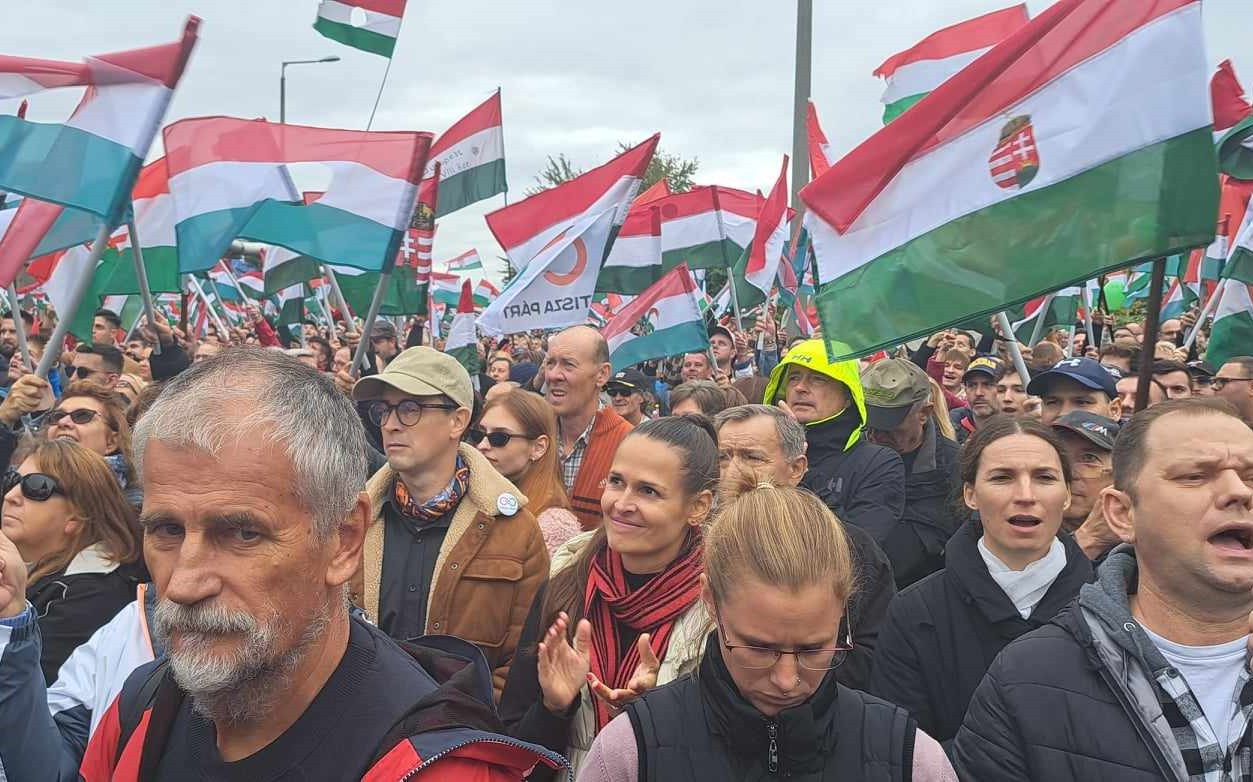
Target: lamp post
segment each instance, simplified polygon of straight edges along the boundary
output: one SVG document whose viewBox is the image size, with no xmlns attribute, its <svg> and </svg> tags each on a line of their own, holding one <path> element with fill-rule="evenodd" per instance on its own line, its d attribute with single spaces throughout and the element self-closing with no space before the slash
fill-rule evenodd
<svg viewBox="0 0 1253 782">
<path fill-rule="evenodd" d="M 287 61 L 281 62 L 280 77 L 280 124 L 285 124 L 285 118 L 286 68 L 290 65 L 327 63 L 340 61 L 340 57 L 333 55 L 318 59 Z"/>
</svg>

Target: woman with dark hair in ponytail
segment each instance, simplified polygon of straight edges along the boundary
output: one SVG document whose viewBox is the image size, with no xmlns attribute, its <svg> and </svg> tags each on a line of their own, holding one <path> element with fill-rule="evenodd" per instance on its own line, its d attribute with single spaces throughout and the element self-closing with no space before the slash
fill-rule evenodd
<svg viewBox="0 0 1253 782">
<path fill-rule="evenodd" d="M 499 706 L 510 735 L 565 753 L 576 769 L 599 730 L 627 704 L 654 686 L 666 683 L 696 668 L 713 621 L 699 599 L 702 555 L 702 527 L 710 512 L 719 473 L 716 433 L 708 420 L 696 415 L 645 421 L 624 439 L 615 454 L 601 501 L 603 517 L 602 527 L 574 538 L 554 552 L 549 585 L 535 599 Z"/>
</svg>

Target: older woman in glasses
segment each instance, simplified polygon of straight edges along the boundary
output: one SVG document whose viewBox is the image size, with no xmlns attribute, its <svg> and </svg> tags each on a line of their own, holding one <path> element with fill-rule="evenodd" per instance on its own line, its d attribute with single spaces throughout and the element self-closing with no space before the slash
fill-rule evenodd
<svg viewBox="0 0 1253 782">
<path fill-rule="evenodd" d="M 39 617 L 42 646 L 41 664 L 47 682 L 51 685 L 66 657 L 135 597 L 136 586 L 147 578 L 141 558 L 142 539 L 134 509 L 128 503 L 103 457 L 65 438 L 38 442 L 28 457 L 4 476 L 2 532 L 16 547 L 30 570 L 26 597 Z"/>
<path fill-rule="evenodd" d="M 700 599 L 716 624 L 706 641 L 698 673 L 642 694 L 599 733 L 583 766 L 579 782 L 700 779 L 732 780 L 765 778 L 891 780 L 956 780 L 939 744 L 917 729 L 906 710 L 838 683 L 834 672 L 854 644 L 843 618 L 855 586 L 852 553 L 843 528 L 823 502 L 804 490 L 755 483 L 746 475 L 735 495 L 705 532 Z"/>
<path fill-rule="evenodd" d="M 142 504 L 142 492 L 132 466 L 131 435 L 124 406 L 115 391 L 88 379 L 72 382 L 57 405 L 43 417 L 44 434 L 47 439 L 69 439 L 104 457 L 127 498 L 137 510 Z"/>
<path fill-rule="evenodd" d="M 486 402 L 478 427 L 468 430 L 467 438 L 501 474 L 513 483 L 528 499 L 528 507 L 536 517 L 550 555 L 561 545 L 582 531 L 577 518 L 569 508 L 569 501 L 558 471 L 557 424 L 553 409 L 543 398 L 531 392 L 515 389 Z"/>
</svg>

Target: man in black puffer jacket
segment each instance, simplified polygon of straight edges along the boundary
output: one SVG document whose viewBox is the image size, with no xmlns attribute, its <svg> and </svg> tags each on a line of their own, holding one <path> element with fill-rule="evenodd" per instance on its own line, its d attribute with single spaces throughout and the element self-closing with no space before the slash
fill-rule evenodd
<svg viewBox="0 0 1253 782">
<path fill-rule="evenodd" d="M 808 469 L 800 485 L 820 497 L 841 521 L 863 528 L 882 546 L 900 523 L 905 505 L 905 469 L 900 456 L 890 449 L 868 442 L 861 432 L 866 420 L 865 400 L 856 361 L 829 362 L 824 341 L 816 339 L 796 344 L 771 374 L 764 398 L 765 404 L 782 404 L 806 429 Z"/>
<path fill-rule="evenodd" d="M 1083 587 L 1078 598 L 1050 624 L 1011 643 L 994 663 L 975 693 L 954 745 L 953 756 L 961 779 L 1132 782 L 1179 780 L 1244 781 L 1253 776 L 1253 687 L 1248 668 L 1249 616 L 1253 606 L 1253 514 L 1253 434 L 1220 399 L 1182 399 L 1161 403 L 1135 415 L 1120 433 L 1114 449 L 1114 487 L 1102 494 L 1105 519 L 1122 540 L 1136 544 L 1115 549 L 1100 568 L 1097 582 Z"/>
</svg>

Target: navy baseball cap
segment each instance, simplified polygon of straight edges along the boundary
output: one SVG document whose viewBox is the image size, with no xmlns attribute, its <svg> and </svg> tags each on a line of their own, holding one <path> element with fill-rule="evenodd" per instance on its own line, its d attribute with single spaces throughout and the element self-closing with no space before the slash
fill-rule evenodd
<svg viewBox="0 0 1253 782">
<path fill-rule="evenodd" d="M 1119 423 L 1109 418 L 1085 411 L 1073 411 L 1055 419 L 1052 425 L 1054 429 L 1073 432 L 1105 451 L 1112 451 L 1121 427 Z"/>
<path fill-rule="evenodd" d="M 993 382 L 998 382 L 1004 377 L 1005 371 L 1004 365 L 996 358 L 989 356 L 981 356 L 976 358 L 969 364 L 962 377 L 964 383 L 970 375 L 977 373 L 981 373 L 985 374 L 991 378 Z"/>
<path fill-rule="evenodd" d="M 606 384 L 606 389 L 613 387 L 625 388 L 631 391 L 647 391 L 653 386 L 647 376 L 637 369 L 629 368 L 617 372 Z"/>
<path fill-rule="evenodd" d="M 1111 400 L 1118 396 L 1116 385 L 1118 378 L 1096 360 L 1084 357 L 1065 359 L 1057 363 L 1050 369 L 1031 379 L 1027 388 L 1029 394 L 1035 396 L 1043 396 L 1051 382 L 1059 378 L 1069 379 L 1089 389 L 1103 391 Z"/>
</svg>

